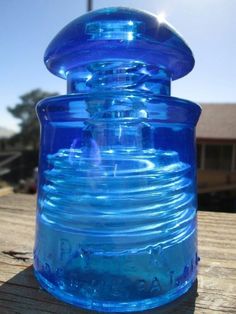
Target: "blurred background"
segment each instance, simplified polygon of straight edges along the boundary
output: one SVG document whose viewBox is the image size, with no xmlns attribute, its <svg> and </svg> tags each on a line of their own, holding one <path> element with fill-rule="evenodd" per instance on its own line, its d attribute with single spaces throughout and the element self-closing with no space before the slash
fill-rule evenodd
<svg viewBox="0 0 236 314">
<path fill-rule="evenodd" d="M 51 39 L 69 22 L 89 10 L 112 6 L 125 6 L 149 11 L 168 21 L 180 32 L 191 48 L 195 55 L 196 63 L 194 70 L 187 76 L 172 83 L 172 96 L 188 99 L 201 104 L 203 111 L 197 129 L 198 190 L 199 198 L 199 210 L 206 210 L 236 212 L 236 95 L 235 91 L 236 75 L 236 43 L 235 38 L 236 26 L 235 21 L 236 1 L 228 0 L 202 0 L 198 1 L 180 0 L 78 0 L 39 0 L 35 1 L 27 0 L 0 0 L 1 19 L 0 36 L 1 47 L 0 54 L 1 65 L 0 122 L 0 195 L 12 192 L 36 193 L 39 140 L 39 127 L 35 111 L 35 104 L 41 99 L 49 96 L 66 93 L 66 82 L 49 73 L 43 63 L 43 54 Z"/>
</svg>

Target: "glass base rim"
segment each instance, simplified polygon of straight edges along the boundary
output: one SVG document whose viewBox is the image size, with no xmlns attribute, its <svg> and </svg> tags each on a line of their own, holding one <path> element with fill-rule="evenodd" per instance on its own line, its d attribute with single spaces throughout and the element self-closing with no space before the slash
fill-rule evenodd
<svg viewBox="0 0 236 314">
<path fill-rule="evenodd" d="M 173 289 L 171 293 L 167 293 L 160 296 L 142 300 L 141 301 L 123 302 L 106 302 L 87 300 L 80 299 L 66 292 L 61 290 L 57 287 L 52 284 L 38 272 L 34 268 L 34 273 L 37 280 L 41 286 L 43 288 L 49 293 L 59 300 L 72 305 L 76 307 L 94 311 L 103 312 L 112 312 L 116 313 L 127 312 L 143 311 L 161 307 L 168 304 L 184 295 L 193 285 L 196 280 L 196 273 L 183 285 Z"/>
</svg>

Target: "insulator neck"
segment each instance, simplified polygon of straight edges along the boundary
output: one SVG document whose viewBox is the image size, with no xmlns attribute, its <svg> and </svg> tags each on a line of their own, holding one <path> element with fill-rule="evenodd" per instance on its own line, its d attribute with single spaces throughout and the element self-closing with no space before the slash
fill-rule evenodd
<svg viewBox="0 0 236 314">
<path fill-rule="evenodd" d="M 159 67 L 155 65 L 146 64 L 138 61 L 116 60 L 112 60 L 110 61 L 99 61 L 78 67 L 72 71 L 67 73 L 67 89 L 68 93 L 101 92 L 123 90 L 130 90 L 138 92 L 145 92 L 157 95 L 170 95 L 170 87 L 171 77 L 167 70 L 163 67 Z"/>
</svg>

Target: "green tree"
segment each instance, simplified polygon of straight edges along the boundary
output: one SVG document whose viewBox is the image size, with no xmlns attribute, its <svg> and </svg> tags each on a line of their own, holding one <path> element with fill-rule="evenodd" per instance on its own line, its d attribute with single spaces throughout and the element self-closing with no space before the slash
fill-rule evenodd
<svg viewBox="0 0 236 314">
<path fill-rule="evenodd" d="M 40 89 L 35 89 L 19 97 L 21 102 L 12 107 L 8 107 L 8 110 L 15 118 L 20 119 L 19 127 L 20 125 L 20 132 L 12 138 L 12 142 L 21 142 L 23 146 L 30 147 L 37 150 L 39 142 L 39 125 L 35 110 L 35 106 L 41 99 L 57 95 L 57 93 L 51 93 L 44 91 Z"/>
</svg>

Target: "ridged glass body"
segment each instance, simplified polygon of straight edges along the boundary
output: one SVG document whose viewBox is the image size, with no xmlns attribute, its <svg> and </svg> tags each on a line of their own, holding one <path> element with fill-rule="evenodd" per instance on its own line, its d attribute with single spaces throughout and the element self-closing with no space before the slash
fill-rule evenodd
<svg viewBox="0 0 236 314">
<path fill-rule="evenodd" d="M 198 258 L 197 252 L 196 199 L 195 129 L 201 110 L 196 104 L 169 96 L 171 80 L 184 76 L 192 69 L 194 61 L 191 51 L 183 40 L 168 24 L 159 22 L 155 16 L 144 12 L 125 8 L 110 8 L 93 12 L 78 18 L 63 29 L 50 44 L 45 55 L 45 62 L 50 71 L 57 75 L 67 79 L 68 95 L 43 100 L 36 107 L 41 126 L 41 141 L 36 239 L 34 254 L 34 267 L 36 276 L 43 287 L 59 298 L 75 305 L 100 311 L 119 312 L 144 310 L 170 302 L 188 290 L 196 278 Z"/>
<path fill-rule="evenodd" d="M 35 253 L 35 269 L 40 282 L 55 295 L 71 303 L 84 307 L 98 310 L 119 311 L 141 310 L 166 303 L 180 295 L 188 289 L 196 277 L 197 261 L 195 167 L 194 125 L 199 114 L 199 108 L 194 104 L 173 98 L 161 97 L 145 98 L 145 95 L 134 96 L 129 93 L 98 94 L 66 96 L 47 99 L 39 104 L 38 112 L 42 125 L 40 175 Z"/>
</svg>

